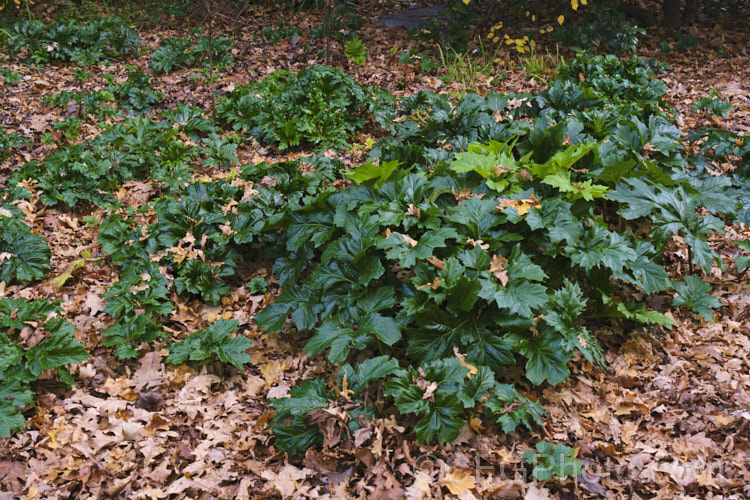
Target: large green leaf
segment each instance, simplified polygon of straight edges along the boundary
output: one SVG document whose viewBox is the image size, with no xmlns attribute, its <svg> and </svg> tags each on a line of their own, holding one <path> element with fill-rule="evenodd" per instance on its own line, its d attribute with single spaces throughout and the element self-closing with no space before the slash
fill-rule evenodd
<svg viewBox="0 0 750 500">
<path fill-rule="evenodd" d="M 699 277 L 699 276 L 689 275 L 684 277 L 684 282 L 673 282 L 674 289 L 680 294 L 673 300 L 673 306 L 685 305 L 698 313 L 709 321 L 713 321 L 713 314 L 709 308 L 721 306 L 720 300 L 711 294 L 711 286 Z"/>
<path fill-rule="evenodd" d="M 437 437 L 439 443 L 442 444 L 453 441 L 458 437 L 460 430 L 466 422 L 465 418 L 461 417 L 463 411 L 463 407 L 456 396 L 450 396 L 439 399 L 428 411 L 426 415 L 416 424 L 415 429 L 418 442 L 427 442 Z"/>
<path fill-rule="evenodd" d="M 485 365 L 500 373 L 504 367 L 514 362 L 511 347 L 503 337 L 502 333 L 497 326 L 471 314 L 462 314 L 452 311 L 432 308 L 414 318 L 414 326 L 406 332 L 410 343 L 406 354 L 421 362 L 429 362 L 452 356 L 454 347 L 466 356 L 467 361 L 479 365 Z"/>
<path fill-rule="evenodd" d="M 16 281 L 29 281 L 44 278 L 46 272 L 51 269 L 50 264 L 51 252 L 44 239 L 29 232 L 25 226 L 12 234 L 10 234 L 10 228 L 4 228 L 0 227 L 0 231 L 6 232 L 0 236 L 0 254 L 9 254 L 11 258 L 0 260 L 0 280 L 9 283 Z"/>
<path fill-rule="evenodd" d="M 34 392 L 17 380 L 10 380 L 4 376 L 1 384 L 0 382 L 0 437 L 5 438 L 9 437 L 12 432 L 23 429 L 25 424 L 25 419 L 21 412 L 25 407 L 33 404 Z"/>
<path fill-rule="evenodd" d="M 51 335 L 26 351 L 27 367 L 33 376 L 38 376 L 42 370 L 62 368 L 69 364 L 78 364 L 88 359 L 89 355 L 84 345 L 74 338 L 75 327 L 63 318 L 48 318 L 47 328 Z M 73 385 L 69 375 L 65 370 L 67 376 L 65 381 Z"/>
<path fill-rule="evenodd" d="M 489 301 L 494 301 L 499 308 L 506 309 L 512 314 L 516 314 L 523 317 L 533 317 L 538 310 L 547 303 L 548 299 L 546 289 L 543 285 L 536 283 L 532 283 L 523 279 L 509 281 L 507 286 L 503 286 L 487 279 L 482 279 L 482 289 L 479 296 Z"/>
<path fill-rule="evenodd" d="M 571 359 L 572 355 L 563 349 L 560 336 L 553 330 L 549 328 L 542 328 L 540 333 L 536 336 L 515 334 L 510 337 L 515 345 L 515 350 L 527 358 L 525 370 L 526 378 L 534 384 L 539 385 L 546 381 L 552 385 L 556 385 L 565 381 L 569 377 L 570 373 L 566 363 Z"/>
</svg>

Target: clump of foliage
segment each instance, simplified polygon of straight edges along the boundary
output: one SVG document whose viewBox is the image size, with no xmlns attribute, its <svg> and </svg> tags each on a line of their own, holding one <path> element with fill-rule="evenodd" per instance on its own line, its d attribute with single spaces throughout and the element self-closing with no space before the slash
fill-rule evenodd
<svg viewBox="0 0 750 500">
<path fill-rule="evenodd" d="M 623 13 L 619 11 L 615 3 L 606 3 L 592 2 L 585 16 L 580 16 L 576 22 L 570 22 L 556 27 L 551 33 L 552 38 L 570 47 L 586 50 L 596 46 L 599 50 L 609 51 L 620 54 L 634 52 L 638 42 L 638 35 L 646 34 L 644 30 L 626 21 Z"/>
<path fill-rule="evenodd" d="M 60 120 L 53 123 L 53 129 L 62 132 L 67 141 L 71 142 L 80 136 L 80 120 L 76 116 L 72 116 L 62 120 Z"/>
<path fill-rule="evenodd" d="M 304 143 L 312 144 L 321 147 L 341 148 L 346 146 L 348 137 L 354 132 L 363 129 L 371 119 L 386 127 L 395 109 L 387 104 L 393 100 L 385 91 L 360 86 L 348 75 L 336 68 L 316 65 L 296 73 L 278 71 L 260 82 L 237 87 L 228 98 L 221 99 L 217 107 L 217 116 L 236 130 L 244 129 L 263 142 L 276 143 L 281 150 Z"/>
<path fill-rule="evenodd" d="M 216 356 L 220 361 L 231 364 L 240 370 L 244 369 L 244 364 L 250 362 L 251 358 L 245 351 L 251 347 L 251 340 L 241 335 L 233 337 L 230 335 L 238 328 L 238 320 L 232 320 L 220 319 L 203 330 L 199 330 L 185 337 L 179 342 L 168 347 L 170 355 L 166 358 L 166 362 L 174 364 L 181 364 L 187 360 L 200 361 Z"/>
<path fill-rule="evenodd" d="M 0 81 L 6 84 L 12 84 L 17 83 L 21 81 L 21 75 L 17 72 L 10 70 L 6 68 L 0 68 L 0 76 L 4 77 Z"/>
<path fill-rule="evenodd" d="M 540 405 L 521 394 L 520 387 L 562 383 L 571 375 L 568 364 L 577 355 L 592 365 L 604 365 L 603 353 L 586 318 L 608 318 L 669 326 L 669 318 L 631 296 L 676 295 L 673 306 L 685 306 L 708 318 L 718 303 L 698 275 L 721 263 L 706 237 L 741 215 L 741 171 L 732 178 L 703 175 L 692 157 L 684 157 L 683 137 L 663 101 L 664 85 L 655 79 L 654 66 L 639 59 L 584 55 L 562 68 L 547 90 L 537 94 L 450 97 L 423 91 L 396 104 L 377 90 L 361 87 L 337 69 L 315 66 L 296 74 L 283 71 L 234 91 L 218 104 L 219 119 L 281 149 L 305 143 L 342 148 L 351 135 L 375 124 L 391 133 L 369 151 L 369 160 L 351 169 L 322 155 L 276 164 L 243 165 L 239 170 L 210 179 L 190 179 L 190 164 L 199 160 L 223 169 L 237 163 L 235 136 L 225 136 L 195 108 L 181 106 L 152 120 L 139 115 L 109 127 L 94 141 L 56 151 L 41 165 L 28 164 L 9 182 L 11 199 L 31 196 L 17 182 L 36 178 L 43 203 L 113 200 L 110 193 L 126 180 L 158 177 L 164 189 L 156 199 L 136 210 L 107 206 L 113 212 L 100 224 L 98 242 L 120 271 L 120 279 L 107 293 L 107 312 L 115 321 L 104 341 L 121 357 L 134 357 L 143 346 L 162 339 L 160 323 L 171 310 L 171 294 L 216 305 L 240 284 L 250 258 L 270 258 L 282 292 L 253 320 L 268 332 L 282 332 L 291 324 L 306 338 L 306 351 L 324 355 L 340 369 L 332 388 L 321 378 L 304 381 L 290 391 L 290 397 L 271 400 L 277 412 L 271 423 L 280 449 L 291 452 L 342 441 L 379 412 L 370 395 L 377 385 L 402 415 L 414 415 L 417 440 L 453 441 L 468 418 L 481 416 L 508 431 L 539 424 L 544 413 Z M 233 335 L 237 322 L 221 320 L 171 346 L 168 362 L 217 358 L 241 368 L 248 360 L 249 339 Z M 561 465 L 560 475 L 577 472 L 570 450 L 546 444 L 527 457 L 539 478 Z M 690 275 L 670 281 L 661 258 L 671 239 L 684 242 Z M 320 432 L 316 424 L 331 409 L 341 416 L 341 436 Z M 738 152 L 709 131 L 701 140 L 729 154 Z M 521 363 L 523 376 L 514 386 L 502 379 L 509 366 Z M 251 280 L 252 293 L 267 293 L 268 284 Z M 647 237 L 633 231 L 631 220 L 649 232 Z"/>
<path fill-rule="evenodd" d="M 149 76 L 140 71 L 136 71 L 128 75 L 127 80 L 114 87 L 115 94 L 121 107 L 125 109 L 130 115 L 141 114 L 148 112 L 151 106 L 161 100 L 164 96 L 163 92 L 155 91 L 152 87 Z"/>
<path fill-rule="evenodd" d="M 81 200 L 100 205 L 114 201 L 114 197 L 110 194 L 117 182 L 110 174 L 111 162 L 100 150 L 93 145 L 77 144 L 66 148 L 55 151 L 46 157 L 43 163 L 33 160 L 21 166 L 11 178 L 10 185 L 13 186 L 10 190 L 11 197 L 17 199 L 29 198 L 32 194 L 25 188 L 17 185 L 25 179 L 33 179 L 37 181 L 36 187 L 42 191 L 41 202 L 53 206 L 60 202 L 72 207 Z"/>
<path fill-rule="evenodd" d="M 455 104 L 445 97 L 424 92 L 403 101 L 393 141 L 381 140 L 372 153 L 380 162 L 361 165 L 346 174 L 355 184 L 297 211 L 286 231 L 286 249 L 274 266 L 283 293 L 254 319 L 268 331 L 280 331 L 289 319 L 298 330 L 312 332 L 305 349 L 311 353 L 326 353 L 332 363 L 349 362 L 361 353 L 375 351 L 401 359 L 403 368 L 387 370 L 378 377 L 401 413 L 414 413 L 420 419 L 415 429 L 418 440 L 454 440 L 469 414 L 483 413 L 509 430 L 540 421 L 541 409 L 522 399 L 512 386 L 497 386 L 506 366 L 524 359 L 526 380 L 533 385 L 562 383 L 570 374 L 567 364 L 577 351 L 591 364 L 604 365 L 601 349 L 582 318 L 590 315 L 669 325 L 670 319 L 617 292 L 624 283 L 647 295 L 678 291 L 676 302 L 703 314 L 718 304 L 698 275 L 673 284 L 660 262 L 668 240 L 679 235 L 687 242 L 689 266 L 708 270 L 719 257 L 707 244 L 707 235 L 724 227 L 716 216 L 695 211 L 702 206 L 711 214 L 737 217 L 738 196 L 729 179 L 701 176 L 686 170 L 680 133 L 659 108 L 663 90 L 646 63 L 605 58 L 579 61 L 539 96 L 466 96 Z M 349 407 L 346 423 L 355 423 L 357 412 L 368 412 L 367 404 L 348 383 L 361 364 L 350 367 L 334 393 L 318 381 L 306 382 L 293 390 L 289 399 L 272 401 L 278 412 L 273 424 L 281 450 L 299 451 L 323 439 L 311 425 L 318 410 Z M 603 200 L 618 201 L 617 215 L 624 220 L 647 219 L 652 229 L 647 241 L 605 222 L 612 216 Z M 610 86 L 594 73 L 597 63 L 619 78 Z M 637 109 L 619 99 L 622 91 L 636 94 Z M 554 464 L 537 457 L 540 475 Z"/>
<path fill-rule="evenodd" d="M 5 132 L 0 126 L 0 162 L 4 161 L 10 157 L 13 151 L 21 146 L 29 143 L 29 141 L 25 138 L 16 134 Z"/>
<path fill-rule="evenodd" d="M 712 115 L 725 117 L 733 110 L 732 105 L 718 98 L 718 91 L 714 86 L 707 97 L 703 97 L 698 99 L 693 106 L 693 110 L 698 111 L 704 111 Z"/>
<path fill-rule="evenodd" d="M 136 357 L 141 344 L 152 342 L 164 336 L 158 322 L 159 318 L 167 316 L 174 308 L 168 296 L 168 282 L 155 263 L 145 261 L 139 266 L 130 266 L 125 268 L 119 278 L 104 294 L 104 298 L 108 299 L 104 311 L 115 319 L 115 324 L 102 332 L 105 337 L 104 346 L 116 346 L 115 353 L 120 359 Z"/>
<path fill-rule="evenodd" d="M 412 65 L 418 64 L 420 69 L 425 72 L 430 73 L 441 66 L 438 63 L 428 55 L 417 52 L 413 50 L 407 50 L 400 53 L 398 57 L 398 60 L 401 64 Z"/>
<path fill-rule="evenodd" d="M 166 38 L 162 40 L 159 46 L 152 55 L 150 64 L 153 69 L 160 73 L 165 73 L 180 67 L 190 68 L 197 65 L 207 70 L 212 62 L 214 70 L 221 70 L 231 65 L 233 58 L 231 53 L 232 41 L 225 37 L 210 38 L 199 34 L 195 39 L 183 38 Z"/>
<path fill-rule="evenodd" d="M 365 47 L 361 39 L 357 38 L 353 38 L 345 43 L 345 54 L 349 61 L 357 65 L 363 65 L 367 60 L 367 52 Z"/>
<path fill-rule="evenodd" d="M 109 254 L 115 264 L 124 268 L 144 269 L 144 263 L 153 260 L 176 276 L 171 289 L 184 296 L 196 297 L 215 306 L 231 291 L 230 283 L 243 260 L 255 256 L 261 249 L 259 238 L 262 233 L 266 242 L 273 242 L 274 236 L 263 232 L 277 230 L 290 207 L 299 207 L 301 203 L 309 203 L 319 191 L 328 192 L 336 189 L 330 186 L 335 171 L 342 167 L 329 159 L 310 158 L 304 160 L 314 163 L 315 170 L 306 174 L 299 173 L 299 162 L 291 162 L 270 167 L 264 164 L 246 169 L 242 179 L 233 181 L 195 182 L 175 191 L 180 197 L 165 196 L 155 201 L 152 207 L 157 216 L 157 221 L 142 231 L 129 215 L 113 214 L 102 223 L 99 230 L 99 240 L 105 253 Z M 252 184 L 268 175 L 275 175 L 277 185 L 289 194 L 283 198 L 277 189 L 268 187 L 251 188 Z M 163 312 L 151 314 L 142 303 L 146 299 L 139 299 L 137 308 L 152 319 L 163 316 Z M 160 287 L 159 299 L 155 307 L 167 307 L 163 304 L 164 292 Z M 148 276 L 157 276 L 157 272 L 153 269 L 147 272 Z M 155 293 L 151 284 L 148 293 Z M 141 279 L 140 274 L 129 277 Z M 112 316 L 122 314 L 118 309 Z"/>
<path fill-rule="evenodd" d="M 55 94 L 51 94 L 42 98 L 42 103 L 46 103 L 56 107 L 65 108 L 72 100 L 80 109 L 79 114 L 83 117 L 92 117 L 98 120 L 106 119 L 117 114 L 117 108 L 109 103 L 115 103 L 115 94 L 110 90 L 97 90 L 89 93 L 84 93 L 65 91 Z"/>
<path fill-rule="evenodd" d="M 90 142 L 77 144 L 54 151 L 41 162 L 32 161 L 21 166 L 8 182 L 10 199 L 28 199 L 32 193 L 17 184 L 27 179 L 35 179 L 43 203 L 53 206 L 61 202 L 71 207 L 84 201 L 100 206 L 115 202 L 112 192 L 126 180 L 142 180 L 149 176 L 160 183 L 167 190 L 186 185 L 193 170 L 191 164 L 203 155 L 208 163 L 220 163 L 234 160 L 232 145 L 210 134 L 218 130 L 197 108 L 181 105 L 176 110 L 163 113 L 164 120 L 148 119 L 141 116 L 130 117 L 122 122 L 105 126 L 104 132 Z M 130 96 L 137 96 L 140 90 L 132 86 Z M 137 106 L 140 98 L 134 97 L 129 106 Z M 196 145 L 203 137 L 208 139 Z"/>
<path fill-rule="evenodd" d="M 554 445 L 546 441 L 541 441 L 536 444 L 535 450 L 526 450 L 522 455 L 522 459 L 527 463 L 533 465 L 532 475 L 539 481 L 547 481 L 554 475 L 564 478 L 571 475 L 580 475 L 582 467 L 581 463 L 575 459 L 575 449 L 559 444 Z"/>
<path fill-rule="evenodd" d="M 27 281 L 43 279 L 47 271 L 51 269 L 50 264 L 51 252 L 44 238 L 32 233 L 29 227 L 22 222 L 23 215 L 15 206 L 0 203 L 0 282 L 12 284 L 18 281 Z"/>
<path fill-rule="evenodd" d="M 676 43 L 676 50 L 680 52 L 685 52 L 689 50 L 698 46 L 699 42 L 697 38 L 690 34 L 681 34 Z"/>
<path fill-rule="evenodd" d="M 89 357 L 84 345 L 74 338 L 75 327 L 65 319 L 58 315 L 62 310 L 59 304 L 63 301 L 51 302 L 45 299 L 28 302 L 23 299 L 0 298 L 0 437 L 8 437 L 10 433 L 24 427 L 24 418 L 22 412 L 27 406 L 33 405 L 34 392 L 30 385 L 38 380 L 44 370 L 55 370 L 61 381 L 69 386 L 73 385 L 74 381 L 66 366 L 83 362 Z M 45 338 L 32 346 L 25 346 L 20 333 L 31 326 Z"/>
<path fill-rule="evenodd" d="M 38 20 L 19 21 L 7 30 L 7 45 L 12 52 L 18 52 L 22 49 L 27 49 L 27 58 L 36 64 L 52 61 L 73 62 L 81 66 L 87 66 L 99 63 L 109 57 L 117 57 L 124 54 L 136 54 L 141 41 L 138 34 L 128 26 L 120 17 L 107 17 L 84 24 L 68 21 L 60 21 L 47 24 Z"/>
<path fill-rule="evenodd" d="M 287 19 L 282 19 L 277 22 L 276 27 L 268 26 L 261 30 L 261 36 L 272 46 L 274 46 L 285 39 L 291 39 L 300 36 L 300 31 L 295 27 L 286 27 Z"/>
</svg>

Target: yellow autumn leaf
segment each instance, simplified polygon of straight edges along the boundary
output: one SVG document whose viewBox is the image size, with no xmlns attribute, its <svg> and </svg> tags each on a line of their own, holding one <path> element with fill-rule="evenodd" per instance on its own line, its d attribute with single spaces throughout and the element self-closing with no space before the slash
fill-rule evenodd
<svg viewBox="0 0 750 500">
<path fill-rule="evenodd" d="M 465 5 L 468 5 L 471 1 L 472 0 L 462 0 Z"/>
<path fill-rule="evenodd" d="M 466 362 L 465 359 L 466 355 L 460 353 L 457 346 L 453 346 L 453 350 L 456 357 L 461 363 L 464 367 L 470 369 L 466 376 L 470 379 L 474 375 L 478 373 L 478 369 L 474 366 Z"/>
<path fill-rule="evenodd" d="M 558 22 L 561 26 L 564 22 L 564 15 L 560 15 L 557 19 Z"/>
<path fill-rule="evenodd" d="M 482 429 L 483 431 L 483 427 L 481 424 L 481 419 L 477 416 L 472 416 L 471 418 L 470 416 L 469 424 L 472 430 L 473 430 L 477 433 L 481 433 Z"/>
<path fill-rule="evenodd" d="M 472 376 L 478 373 L 478 369 L 474 366 L 466 362 L 465 359 L 461 358 L 460 361 L 461 363 L 464 367 L 469 369 L 469 371 L 467 374 L 467 378 L 471 379 Z"/>
<path fill-rule="evenodd" d="M 259 370 L 264 378 L 267 387 L 271 387 L 275 383 L 282 377 L 284 371 L 288 370 L 292 366 L 285 360 L 280 361 L 276 360 L 271 360 L 266 364 L 259 367 Z"/>
<path fill-rule="evenodd" d="M 454 495 L 462 495 L 468 492 L 472 489 L 476 487 L 476 481 L 473 472 L 469 470 L 454 470 L 441 480 L 441 484 L 447 487 L 450 492 Z"/>
<path fill-rule="evenodd" d="M 516 200 L 506 199 L 502 198 L 498 199 L 499 205 L 496 206 L 496 209 L 501 210 L 510 207 L 515 209 L 520 217 L 527 214 L 531 207 L 540 208 L 542 203 L 532 195 L 529 199 Z"/>
<path fill-rule="evenodd" d="M 574 11 L 578 11 L 577 10 L 579 6 L 578 0 L 571 0 L 571 6 Z"/>
</svg>

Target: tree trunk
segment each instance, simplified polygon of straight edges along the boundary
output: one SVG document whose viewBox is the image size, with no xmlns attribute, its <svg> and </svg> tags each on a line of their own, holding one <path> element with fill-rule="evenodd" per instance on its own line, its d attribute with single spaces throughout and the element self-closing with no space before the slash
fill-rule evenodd
<svg viewBox="0 0 750 500">
<path fill-rule="evenodd" d="M 694 16 L 696 10 L 697 0 L 685 0 L 685 4 L 682 17 L 682 25 L 684 26 L 692 24 Z"/>
<path fill-rule="evenodd" d="M 639 27 L 646 28 L 654 26 L 658 23 L 657 19 L 653 12 L 638 6 L 629 4 L 619 3 L 617 5 L 617 9 L 628 17 L 636 20 Z"/>
<path fill-rule="evenodd" d="M 667 28 L 675 30 L 679 29 L 680 25 L 680 12 L 681 0 L 663 0 L 663 16 L 662 25 Z"/>
</svg>

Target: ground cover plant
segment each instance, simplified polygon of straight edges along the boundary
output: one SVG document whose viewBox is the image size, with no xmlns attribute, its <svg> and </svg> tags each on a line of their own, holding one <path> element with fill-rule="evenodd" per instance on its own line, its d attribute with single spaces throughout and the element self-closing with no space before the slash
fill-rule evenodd
<svg viewBox="0 0 750 500">
<path fill-rule="evenodd" d="M 190 22 L 165 32 L 141 24 L 139 33 L 115 30 L 113 17 L 84 23 L 21 20 L 7 31 L 8 54 L 0 60 L 7 96 L 0 108 L 0 428 L 4 489 L 28 497 L 83 494 L 95 497 L 249 497 L 251 491 L 271 497 L 544 498 L 744 494 L 746 376 L 750 200 L 747 131 L 750 103 L 724 80 L 686 93 L 680 70 L 650 58 L 661 53 L 655 40 L 641 50 L 633 30 L 585 32 L 585 23 L 558 33 L 602 49 L 559 53 L 542 77 L 529 77 L 528 60 L 554 30 L 525 38 L 495 22 L 488 40 L 460 51 L 467 59 L 481 52 L 482 66 L 463 68 L 466 78 L 447 78 L 447 63 L 421 74 L 412 53 L 424 61 L 430 29 L 378 46 L 364 10 L 349 5 L 286 19 L 271 31 L 266 21 L 284 7 L 252 5 L 253 31 L 208 3 Z M 561 24 L 555 11 L 543 18 L 512 11 L 504 18 L 519 22 Z M 213 72 L 209 83 L 184 75 L 192 66 Z M 593 6 L 590 14 L 603 25 L 615 13 Z M 476 20 L 475 6 L 460 5 L 459 15 Z M 318 34 L 333 14 L 337 33 Z M 672 462 L 672 449 L 681 449 L 684 460 Z"/>
<path fill-rule="evenodd" d="M 30 20 L 14 24 L 6 33 L 6 45 L 13 52 L 24 51 L 26 58 L 35 63 L 70 61 L 82 66 L 89 66 L 119 55 L 134 54 L 139 50 L 140 39 L 137 33 L 126 25 L 122 19 L 112 17 L 97 20 L 89 23 L 61 22 L 45 23 L 39 20 Z"/>
</svg>

